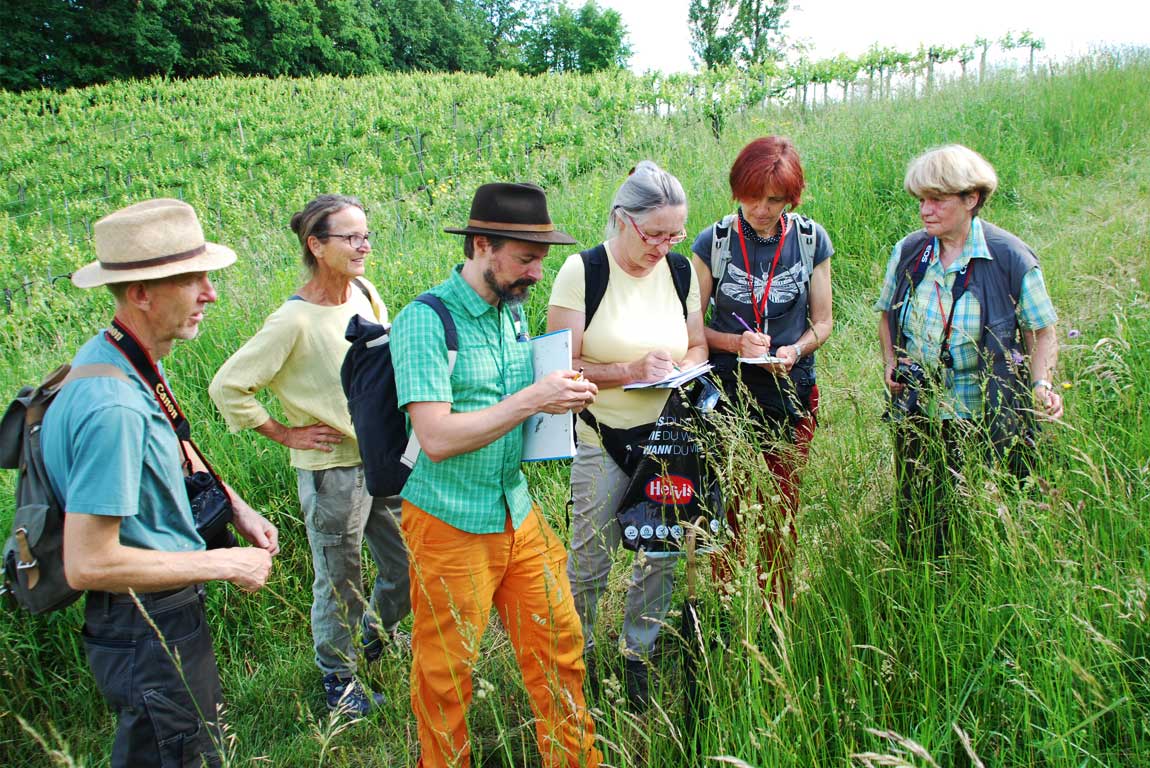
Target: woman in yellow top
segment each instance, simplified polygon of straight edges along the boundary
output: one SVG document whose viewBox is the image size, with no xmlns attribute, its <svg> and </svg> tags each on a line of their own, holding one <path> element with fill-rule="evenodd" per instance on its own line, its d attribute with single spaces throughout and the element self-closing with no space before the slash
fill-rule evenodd
<svg viewBox="0 0 1150 768">
<path fill-rule="evenodd" d="M 384 639 L 391 640 L 397 624 L 410 610 L 407 554 L 399 531 L 400 498 L 374 498 L 368 493 L 354 430 L 338 374 L 349 345 L 344 336 L 348 321 L 356 314 L 387 324 L 387 311 L 374 287 L 363 276 L 371 248 L 364 207 L 355 197 L 322 194 L 290 219 L 301 246 L 303 262 L 310 276 L 306 283 L 265 321 L 262 329 L 225 362 L 211 382 L 209 393 L 233 432 L 249 428 L 289 448 L 314 564 L 312 631 L 317 665 L 324 674 L 323 685 L 329 709 L 362 716 L 384 699 L 380 694 L 368 695 L 356 676 L 357 658 L 353 631 L 361 626 L 363 655 L 370 661 L 382 654 Z M 379 568 L 366 613 L 361 596 L 361 553 L 364 538 Z M 254 396 L 266 386 L 280 400 L 288 425 L 273 418 Z"/>
<path fill-rule="evenodd" d="M 678 179 L 648 160 L 640 163 L 617 191 L 609 213 L 606 238 L 601 251 L 608 274 L 607 286 L 589 324 L 585 296 L 585 264 L 581 254 L 570 255 L 557 276 L 550 299 L 548 331 L 567 328 L 572 332 L 573 365 L 599 386 L 599 397 L 588 409 L 601 428 L 623 430 L 652 424 L 658 417 L 671 391 L 664 389 L 623 390 L 624 384 L 660 380 L 675 369 L 705 362 L 707 354 L 698 283 L 689 262 L 685 265 L 691 283 L 684 302 L 680 300 L 669 259 L 687 260 L 669 251 L 685 239 L 686 196 Z M 605 449 L 597 431 L 581 420 L 577 426 L 578 448 L 572 467 L 573 514 L 568 572 L 589 652 L 593 647 L 593 630 L 598 601 L 604 590 L 621 534 L 614 516 L 630 478 Z M 649 703 L 646 662 L 670 605 L 676 559 L 637 557 L 627 593 L 623 630 L 626 690 L 632 706 L 642 711 Z M 593 671 L 595 658 L 587 652 L 589 671 Z"/>
</svg>

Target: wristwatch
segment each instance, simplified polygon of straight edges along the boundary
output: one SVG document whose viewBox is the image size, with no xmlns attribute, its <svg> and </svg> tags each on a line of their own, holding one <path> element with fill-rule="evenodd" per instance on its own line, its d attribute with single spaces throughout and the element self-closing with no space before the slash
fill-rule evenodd
<svg viewBox="0 0 1150 768">
<path fill-rule="evenodd" d="M 796 360 L 800 359 L 803 355 L 804 351 L 804 348 L 800 340 L 791 345 L 795 352 L 796 356 Z"/>
<path fill-rule="evenodd" d="M 1040 387 L 1044 387 L 1049 390 L 1053 390 L 1053 384 L 1049 380 L 1045 379 L 1036 379 L 1032 384 L 1032 390 Z"/>
</svg>

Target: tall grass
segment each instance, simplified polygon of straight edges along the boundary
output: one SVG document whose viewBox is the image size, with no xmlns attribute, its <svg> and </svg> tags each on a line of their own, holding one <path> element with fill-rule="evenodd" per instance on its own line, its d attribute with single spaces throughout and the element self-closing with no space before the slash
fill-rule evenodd
<svg viewBox="0 0 1150 768">
<path fill-rule="evenodd" d="M 1115 63 L 1092 59 L 1051 79 L 1004 80 L 944 90 L 927 99 L 746 114 L 731 121 L 719 142 L 702 123 L 653 121 L 637 127 L 627 151 L 549 191 L 553 218 L 586 246 L 599 240 L 611 194 L 633 162 L 648 156 L 678 175 L 688 191 L 692 234 L 731 208 L 725 180 L 730 161 L 747 139 L 769 132 L 790 134 L 802 152 L 809 186 L 801 209 L 824 224 L 835 242 L 834 273 L 836 331 L 818 356 L 823 408 L 802 492 L 794 604 L 765 611 L 752 568 L 726 588 L 706 582 L 699 604 L 707 650 L 699 674 L 708 711 L 693 739 L 680 721 L 683 676 L 671 631 L 653 683 L 658 707 L 641 719 L 627 713 L 619 687 L 609 679 L 595 708 L 598 731 L 612 766 L 703 765 L 723 756 L 756 766 L 865 765 L 1118 766 L 1150 763 L 1150 665 L 1147 661 L 1150 581 L 1150 414 L 1143 395 L 1150 390 L 1150 183 L 1150 60 L 1139 53 Z M 883 423 L 873 301 L 890 246 L 917 225 L 916 205 L 900 188 L 904 165 L 926 147 L 952 141 L 974 146 L 996 166 L 1002 184 L 984 214 L 1035 246 L 1059 313 L 1066 420 L 1044 431 L 1040 477 L 1022 488 L 993 472 L 970 468 L 950 554 L 931 563 L 904 559 L 895 547 L 889 438 Z M 254 760 L 281 766 L 412 765 L 417 751 L 403 659 L 387 658 L 367 677 L 391 699 L 381 713 L 346 729 L 332 725 L 323 711 L 308 629 L 310 564 L 285 451 L 251 434 L 228 435 L 206 396 L 206 383 L 221 362 L 293 288 L 298 279 L 284 220 L 277 231 L 244 208 L 254 192 L 237 178 L 228 192 L 237 203 L 220 238 L 240 250 L 241 262 L 218 276 L 221 299 L 209 312 L 201 339 L 179 346 L 166 363 L 206 452 L 226 477 L 280 526 L 284 545 L 268 589 L 251 596 L 220 583 L 211 586 L 209 603 L 238 765 Z M 93 765 L 105 764 L 113 722 L 87 673 L 78 636 L 79 610 L 41 618 L 0 615 L 0 755 L 12 766 L 64 764 L 20 726 L 22 717 L 51 748 Z M 108 316 L 108 296 L 57 288 L 0 320 L 4 338 L 0 391 L 13 391 L 63 360 Z M 485 639 L 472 722 L 478 764 L 521 765 L 535 760 L 529 708 L 505 636 L 493 629 Z M 463 218 L 470 190 L 405 230 L 403 242 L 377 244 L 370 273 L 393 312 L 459 261 L 459 243 L 438 230 Z M 529 466 L 533 491 L 560 530 L 566 530 L 567 467 Z M 620 564 L 601 610 L 599 648 L 609 648 L 618 628 L 626 569 Z M 526 308 L 534 330 L 542 327 L 549 284 L 543 284 Z M 270 206 L 289 212 L 307 196 L 286 189 Z M 0 484 L 0 522 L 11 513 L 11 477 Z M 350 167 L 340 191 L 354 193 L 362 181 Z M 84 136 L 84 112 L 71 114 L 75 136 Z"/>
</svg>

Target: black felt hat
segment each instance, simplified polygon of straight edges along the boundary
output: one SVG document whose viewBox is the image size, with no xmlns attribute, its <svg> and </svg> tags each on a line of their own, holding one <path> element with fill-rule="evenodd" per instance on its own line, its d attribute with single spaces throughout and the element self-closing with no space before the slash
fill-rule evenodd
<svg viewBox="0 0 1150 768">
<path fill-rule="evenodd" d="M 532 242 L 569 245 L 577 242 L 570 235 L 555 228 L 548 213 L 545 193 L 539 186 L 527 183 L 508 183 L 499 182 L 481 185 L 477 190 L 472 202 L 468 224 L 465 228 L 445 228 L 444 232 L 463 235 L 474 234 L 501 237 Z"/>
</svg>

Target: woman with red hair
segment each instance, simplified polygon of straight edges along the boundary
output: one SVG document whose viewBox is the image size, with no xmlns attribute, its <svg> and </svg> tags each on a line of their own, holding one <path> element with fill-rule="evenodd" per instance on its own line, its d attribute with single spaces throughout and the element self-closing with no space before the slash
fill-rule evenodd
<svg viewBox="0 0 1150 768">
<path fill-rule="evenodd" d="M 787 209 L 798 206 L 806 182 L 795 145 L 785 137 L 767 136 L 752 141 L 736 156 L 728 180 L 738 210 L 702 231 L 691 246 L 703 304 L 712 308 L 705 332 L 715 370 L 726 392 L 726 408 L 748 413 L 761 428 L 756 431 L 768 470 L 778 487 L 756 495 L 761 509 L 752 520 L 747 504 L 738 513 L 733 505 L 727 512 L 734 531 L 764 523 L 766 530 L 759 569 L 764 585 L 779 602 L 788 596 L 796 532 L 799 474 L 814 432 L 818 403 L 814 351 L 826 341 L 833 327 L 830 258 L 834 251 L 829 237 L 820 225 Z"/>
</svg>

